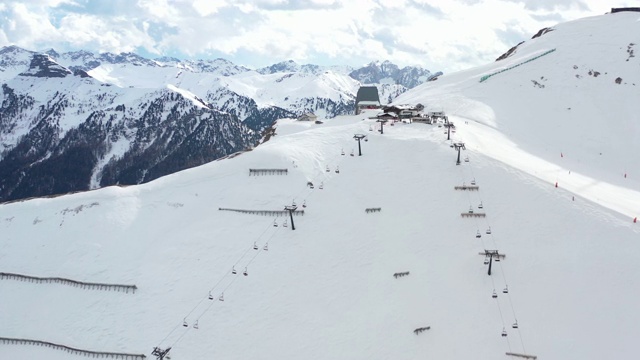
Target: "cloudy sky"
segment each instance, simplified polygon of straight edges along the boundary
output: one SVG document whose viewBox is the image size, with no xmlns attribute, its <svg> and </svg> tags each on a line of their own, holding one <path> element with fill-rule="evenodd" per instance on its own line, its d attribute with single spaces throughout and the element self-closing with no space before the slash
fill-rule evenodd
<svg viewBox="0 0 640 360">
<path fill-rule="evenodd" d="M 432 71 L 452 72 L 490 62 L 513 45 L 528 39 L 541 28 L 584 17 L 603 14 L 613 7 L 633 6 L 638 1 L 606 0 L 0 0 L 0 46 L 15 45 L 32 50 L 54 49 L 59 52 L 83 49 L 95 52 L 136 52 L 147 57 L 172 56 L 180 58 L 224 58 L 245 66 L 256 68 L 291 59 L 299 63 L 360 66 L 375 60 L 389 60 L 401 66 L 420 65 Z"/>
</svg>

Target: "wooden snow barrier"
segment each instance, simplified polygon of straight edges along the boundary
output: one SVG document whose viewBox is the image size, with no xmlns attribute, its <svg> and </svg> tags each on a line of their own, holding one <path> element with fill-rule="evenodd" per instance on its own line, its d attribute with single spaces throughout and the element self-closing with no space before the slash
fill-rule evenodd
<svg viewBox="0 0 640 360">
<path fill-rule="evenodd" d="M 142 360 L 147 357 L 143 354 L 135 354 L 111 352 L 93 351 L 80 349 L 64 345 L 44 341 L 28 339 L 0 337 L 0 344 L 11 345 L 23 345 L 42 346 L 58 350 L 65 351 L 68 353 L 76 355 L 90 356 L 94 358 L 98 357 L 101 358 L 108 358 L 130 360 Z"/>
<path fill-rule="evenodd" d="M 402 272 L 394 273 L 393 275 L 395 278 L 402 277 L 409 275 L 411 273 L 408 271 L 404 272 Z"/>
<path fill-rule="evenodd" d="M 428 327 L 424 327 L 416 328 L 413 332 L 417 335 L 426 330 L 429 330 L 430 328 L 430 326 L 426 326 Z"/>
<path fill-rule="evenodd" d="M 35 283 L 47 283 L 60 284 L 69 286 L 78 287 L 82 289 L 114 291 L 129 293 L 131 290 L 133 294 L 137 289 L 137 285 L 132 285 L 114 284 L 85 282 L 57 277 L 38 277 L 25 275 L 21 274 L 0 272 L 0 280 L 6 280 L 4 279 Z"/>
<path fill-rule="evenodd" d="M 242 213 L 246 214 L 266 216 L 277 216 L 275 217 L 284 216 L 289 216 L 289 210 L 253 210 L 241 209 L 223 208 L 219 208 L 219 211 L 229 211 Z M 304 216 L 304 210 L 296 210 L 291 212 L 295 216 L 299 216 L 297 215 Z"/>
<path fill-rule="evenodd" d="M 457 190 L 464 190 L 473 191 L 477 191 L 479 190 L 479 186 L 475 185 L 467 186 L 469 185 L 465 185 L 461 186 L 455 186 L 454 189 Z"/>
<path fill-rule="evenodd" d="M 365 211 L 367 213 L 376 212 L 380 212 L 381 210 L 381 208 L 377 207 L 379 208 L 366 208 Z"/>
<path fill-rule="evenodd" d="M 288 173 L 288 169 L 284 168 L 286 169 L 249 169 L 249 174 L 250 176 L 255 175 L 255 176 L 264 175 L 287 175 Z"/>
<path fill-rule="evenodd" d="M 533 355 L 529 355 L 516 353 L 510 352 L 506 352 L 506 355 L 510 356 L 519 357 L 527 359 L 531 359 L 533 360 L 537 359 L 537 356 Z"/>
<path fill-rule="evenodd" d="M 486 217 L 486 214 L 484 213 L 471 213 L 465 212 L 467 213 L 461 213 L 461 217 Z"/>
</svg>

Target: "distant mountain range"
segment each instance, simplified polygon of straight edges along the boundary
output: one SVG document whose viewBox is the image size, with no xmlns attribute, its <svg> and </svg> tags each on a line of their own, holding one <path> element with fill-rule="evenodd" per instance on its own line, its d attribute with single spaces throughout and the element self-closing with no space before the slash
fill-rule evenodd
<svg viewBox="0 0 640 360">
<path fill-rule="evenodd" d="M 305 112 L 315 112 L 321 119 L 352 113 L 358 88 L 363 84 L 376 84 L 383 102 L 390 102 L 405 91 L 441 74 L 418 67 L 399 68 L 388 61 L 371 63 L 359 69 L 341 66 L 300 65 L 290 60 L 254 70 L 223 60 L 184 60 L 167 57 L 148 59 L 133 53 L 92 53 L 84 50 L 60 53 L 52 49 L 40 53 L 14 46 L 0 48 L 0 202 L 35 196 L 43 196 L 90 189 L 117 184 L 123 185 L 143 183 L 170 173 L 205 163 L 238 151 L 249 149 L 258 144 L 264 133 L 276 119 L 297 116 Z"/>
</svg>

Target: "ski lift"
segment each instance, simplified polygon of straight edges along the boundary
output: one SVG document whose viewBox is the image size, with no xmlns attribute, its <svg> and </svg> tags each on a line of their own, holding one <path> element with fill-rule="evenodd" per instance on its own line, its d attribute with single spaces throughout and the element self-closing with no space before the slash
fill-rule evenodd
<svg viewBox="0 0 640 360">
<path fill-rule="evenodd" d="M 302 206 L 304 208 L 306 208 L 306 200 L 304 200 Z"/>
<path fill-rule="evenodd" d="M 477 230 L 476 237 L 477 238 L 481 238 L 481 232 L 480 234 L 479 230 Z"/>
<path fill-rule="evenodd" d="M 492 298 L 497 298 L 498 296 L 494 288 L 492 295 Z"/>
<path fill-rule="evenodd" d="M 186 318 L 184 318 L 183 321 L 183 327 L 188 327 L 188 325 L 186 321 Z"/>
<path fill-rule="evenodd" d="M 517 329 L 518 329 L 518 324 L 517 320 L 512 324 L 512 328 Z"/>
<path fill-rule="evenodd" d="M 266 251 L 268 251 L 268 243 L 265 243 L 264 247 L 263 245 L 263 250 Z"/>
<path fill-rule="evenodd" d="M 344 156 L 345 154 L 344 149 L 341 150 L 341 155 Z"/>
<path fill-rule="evenodd" d="M 508 287 L 507 284 L 503 290 L 503 293 L 508 293 Z"/>
<path fill-rule="evenodd" d="M 287 219 L 285 219 L 282 226 L 284 227 L 288 227 Z"/>
<path fill-rule="evenodd" d="M 326 168 L 326 172 L 330 172 L 329 166 L 327 164 Z"/>
<path fill-rule="evenodd" d="M 273 227 L 278 227 L 278 225 L 276 220 L 274 220 L 273 225 Z"/>
<path fill-rule="evenodd" d="M 489 258 L 490 257 L 486 257 L 485 256 L 484 265 L 488 265 L 490 261 Z"/>
<path fill-rule="evenodd" d="M 213 300 L 213 294 L 212 296 L 211 292 L 209 292 L 208 297 L 209 300 Z"/>
<path fill-rule="evenodd" d="M 246 266 L 243 272 L 243 275 L 246 276 L 248 276 L 247 268 Z"/>
<path fill-rule="evenodd" d="M 486 230 L 486 234 L 491 234 L 491 228 L 490 227 Z"/>
<path fill-rule="evenodd" d="M 232 268 L 232 274 L 237 274 L 237 270 L 236 272 L 234 265 Z"/>
<path fill-rule="evenodd" d="M 258 247 L 255 241 L 254 244 L 253 248 L 254 250 L 258 250 Z"/>
<path fill-rule="evenodd" d="M 475 179 L 476 178 L 472 179 L 471 184 L 472 185 L 476 185 L 476 183 Z M 468 162 L 468 156 L 465 160 L 465 162 Z"/>
<path fill-rule="evenodd" d="M 503 330 L 501 334 L 502 337 L 507 337 L 507 333 L 505 328 L 503 326 Z"/>
<path fill-rule="evenodd" d="M 468 213 L 473 214 L 473 209 L 471 205 L 468 212 Z"/>
<path fill-rule="evenodd" d="M 335 172 L 336 173 L 340 173 L 339 168 L 339 166 L 337 166 Z"/>
<path fill-rule="evenodd" d="M 218 300 L 223 302 L 224 300 L 224 293 L 221 293 L 221 294 L 218 299 Z"/>
<path fill-rule="evenodd" d="M 198 320 L 195 320 L 197 321 L 193 324 L 193 328 L 195 329 L 199 329 L 198 322 Z"/>
<path fill-rule="evenodd" d="M 483 209 L 483 204 L 481 201 L 480 204 L 478 206 L 479 209 Z"/>
<path fill-rule="evenodd" d="M 499 262 L 500 262 L 500 256 L 498 255 L 496 255 L 496 260 L 494 261 Z"/>
<path fill-rule="evenodd" d="M 321 189 L 322 191 L 323 187 L 323 183 L 322 181 L 319 187 L 319 189 Z"/>
</svg>

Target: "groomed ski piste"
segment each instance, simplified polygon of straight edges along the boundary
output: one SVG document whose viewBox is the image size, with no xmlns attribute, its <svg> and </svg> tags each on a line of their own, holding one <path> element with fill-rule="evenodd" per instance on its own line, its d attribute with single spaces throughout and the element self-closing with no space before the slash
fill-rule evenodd
<svg viewBox="0 0 640 360">
<path fill-rule="evenodd" d="M 535 355 L 540 359 L 633 359 L 640 328 L 639 287 L 640 223 L 632 223 L 639 210 L 636 152 L 637 123 L 626 117 L 627 110 L 616 110 L 618 125 L 631 130 L 615 135 L 628 143 L 625 148 L 603 136 L 597 146 L 583 136 L 571 137 L 542 123 L 539 127 L 504 114 L 517 108 L 507 95 L 523 68 L 545 65 L 546 58 L 562 59 L 562 45 L 555 42 L 556 52 L 479 83 L 479 77 L 509 63 L 497 63 L 418 88 L 400 100 L 444 109 L 457 127 L 451 142 L 437 125 L 395 123 L 380 134 L 372 113 L 334 118 L 318 125 L 286 119 L 278 121 L 274 138 L 250 151 L 137 186 L 106 188 L 90 192 L 0 205 L 0 272 L 71 279 L 91 283 L 136 285 L 136 294 L 6 279 L 0 282 L 0 337 L 38 340 L 94 351 L 150 355 L 153 347 L 170 348 L 171 359 L 223 358 L 228 359 L 508 359 L 507 352 Z M 46 347 L 1 343 L 0 359 L 76 359 L 82 356 Z M 294 202 L 305 216 L 273 217 L 222 211 L 218 209 L 281 210 Z M 598 117 L 584 117 L 575 131 L 586 134 L 610 133 Z M 484 250 L 497 250 L 506 256 L 493 264 L 489 277 Z M 249 169 L 289 169 L 285 175 L 250 176 Z M 465 142 L 460 166 L 452 142 Z M 479 191 L 456 191 L 453 187 L 475 182 Z M 354 135 L 365 134 L 360 157 Z M 546 88 L 550 92 L 549 98 L 567 96 L 562 90 Z M 592 87 L 588 91 L 612 92 L 615 87 Z M 461 217 L 471 209 L 487 217 Z M 570 106 L 577 111 L 592 104 L 580 102 Z M 627 178 L 617 169 L 629 165 Z M 591 179 L 588 186 L 580 186 L 580 179 Z M 606 155 L 610 162 L 593 160 Z"/>
</svg>

